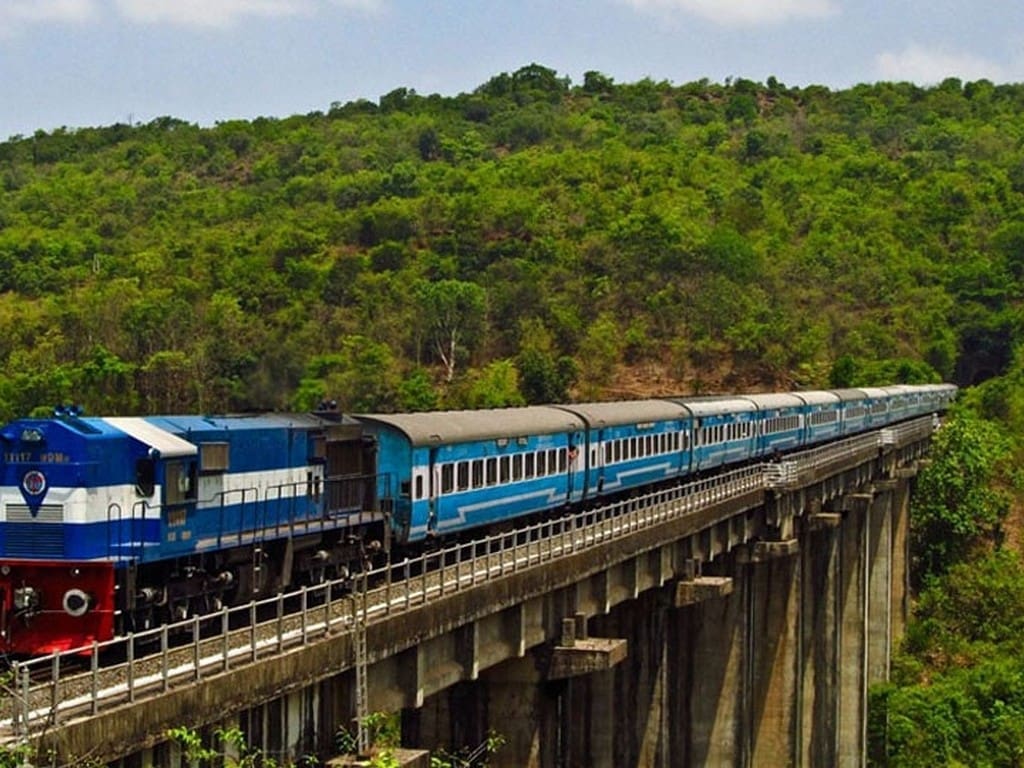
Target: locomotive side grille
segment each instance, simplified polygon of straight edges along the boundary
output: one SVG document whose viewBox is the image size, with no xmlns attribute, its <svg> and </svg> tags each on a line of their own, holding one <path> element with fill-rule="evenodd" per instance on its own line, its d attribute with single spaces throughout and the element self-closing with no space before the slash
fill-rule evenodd
<svg viewBox="0 0 1024 768">
<path fill-rule="evenodd" d="M 43 557 L 62 557 L 64 553 L 63 523 L 64 513 L 63 505 L 43 504 L 33 518 L 29 506 L 21 504 L 8 504 L 6 508 L 7 520 L 7 531 L 6 554 L 10 556 Z"/>
</svg>

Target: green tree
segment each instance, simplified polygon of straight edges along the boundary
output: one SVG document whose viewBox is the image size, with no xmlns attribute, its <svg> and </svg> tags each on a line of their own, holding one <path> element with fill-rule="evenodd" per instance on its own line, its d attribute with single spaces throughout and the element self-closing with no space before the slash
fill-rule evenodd
<svg viewBox="0 0 1024 768">
<path fill-rule="evenodd" d="M 403 412 L 413 412 L 435 410 L 439 407 L 440 397 L 427 371 L 422 368 L 416 368 L 402 379 L 397 388 L 398 409 Z"/>
<path fill-rule="evenodd" d="M 966 557 L 972 546 L 995 536 L 1008 510 L 1008 499 L 1005 493 L 993 487 L 1009 456 L 1009 441 L 996 424 L 959 412 L 935 434 L 929 463 L 921 471 L 911 508 L 912 530 L 912 550 L 917 565 L 915 572 L 921 577 L 939 574 Z"/>
<path fill-rule="evenodd" d="M 528 319 L 522 322 L 520 336 L 522 341 L 519 353 L 514 360 L 519 373 L 519 387 L 526 401 L 531 404 L 554 403 L 565 403 L 569 398 L 569 388 L 576 379 L 576 367 L 574 361 L 569 356 L 558 356 L 552 336 L 541 321 L 537 319 Z"/>
<path fill-rule="evenodd" d="M 496 408 L 525 405 L 526 403 L 519 386 L 519 373 L 512 360 L 497 360 L 478 370 L 471 370 L 459 390 L 458 406 L 470 408 Z"/>
<path fill-rule="evenodd" d="M 587 399 L 598 399 L 606 394 L 622 355 L 622 341 L 620 329 L 612 317 L 608 315 L 601 315 L 588 329 L 579 349 L 580 367 L 580 378 L 579 383 L 582 396 Z"/>
<path fill-rule="evenodd" d="M 393 411 L 396 405 L 399 376 L 397 365 L 390 348 L 359 335 L 342 338 L 338 351 L 328 354 L 315 356 L 309 363 L 292 405 L 300 410 L 313 411 L 323 400 L 334 400 L 342 411 L 353 412 Z"/>
<path fill-rule="evenodd" d="M 446 383 L 452 383 L 460 354 L 471 352 L 480 339 L 484 326 L 486 306 L 486 295 L 484 290 L 474 283 L 448 279 L 434 282 L 422 281 L 415 287 L 421 322 L 433 350 L 444 367 Z"/>
</svg>

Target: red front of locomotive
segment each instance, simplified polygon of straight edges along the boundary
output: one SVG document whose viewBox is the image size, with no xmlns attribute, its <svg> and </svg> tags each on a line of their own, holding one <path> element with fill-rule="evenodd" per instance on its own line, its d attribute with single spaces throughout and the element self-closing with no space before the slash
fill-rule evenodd
<svg viewBox="0 0 1024 768">
<path fill-rule="evenodd" d="M 39 655 L 89 646 L 92 642 L 110 639 L 113 635 L 115 623 L 115 575 L 112 563 L 80 563 L 14 560 L 0 561 L 0 645 L 5 653 L 21 656 Z"/>
</svg>

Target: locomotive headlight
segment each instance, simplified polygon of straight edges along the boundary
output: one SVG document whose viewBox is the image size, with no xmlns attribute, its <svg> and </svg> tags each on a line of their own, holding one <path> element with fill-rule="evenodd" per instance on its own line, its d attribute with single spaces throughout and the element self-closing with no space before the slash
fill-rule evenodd
<svg viewBox="0 0 1024 768">
<path fill-rule="evenodd" d="M 92 601 L 89 595 L 82 590 L 77 588 L 73 588 L 66 591 L 62 599 L 62 607 L 67 614 L 73 617 L 81 617 L 89 610 Z"/>
<path fill-rule="evenodd" d="M 9 565 L 3 564 L 5 565 L 0 566 L 0 575 L 6 576 L 10 574 L 11 570 Z"/>
<path fill-rule="evenodd" d="M 40 596 L 39 591 L 32 587 L 25 586 L 14 589 L 12 594 L 14 610 L 21 613 L 31 613 L 37 610 L 40 604 Z"/>
</svg>

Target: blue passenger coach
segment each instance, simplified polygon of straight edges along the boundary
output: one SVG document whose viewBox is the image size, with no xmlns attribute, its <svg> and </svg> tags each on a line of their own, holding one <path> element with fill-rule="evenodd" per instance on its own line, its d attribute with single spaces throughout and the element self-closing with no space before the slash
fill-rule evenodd
<svg viewBox="0 0 1024 768">
<path fill-rule="evenodd" d="M 667 400 L 644 400 L 566 405 L 560 407 L 582 419 L 587 426 L 586 443 L 589 449 L 584 456 L 586 479 L 585 493 L 587 498 L 662 481 L 687 471 L 689 464 L 688 436 L 691 426 L 691 416 L 685 407 Z"/>
<path fill-rule="evenodd" d="M 805 403 L 805 425 L 806 435 L 804 439 L 804 443 L 811 444 L 837 438 L 841 435 L 842 408 L 843 402 L 837 393 L 825 391 L 794 392 L 793 394 Z"/>
<path fill-rule="evenodd" d="M 378 468 L 380 498 L 395 498 L 393 526 L 397 541 L 404 543 L 502 521 L 580 501 L 585 493 L 585 422 L 578 416 L 556 407 L 534 406 L 526 408 L 396 414 L 359 415 L 368 433 L 377 437 L 379 447 Z"/>
<path fill-rule="evenodd" d="M 755 394 L 747 397 L 758 408 L 760 423 L 760 435 L 756 453 L 760 456 L 769 456 L 778 451 L 790 450 L 804 444 L 804 428 L 808 407 L 804 400 L 794 394 L 785 393 Z"/>
<path fill-rule="evenodd" d="M 711 398 L 677 399 L 673 400 L 691 413 L 691 462 L 688 471 L 703 471 L 729 463 L 747 460 L 754 456 L 759 419 L 756 407 L 748 398 L 712 397 Z"/>
</svg>

